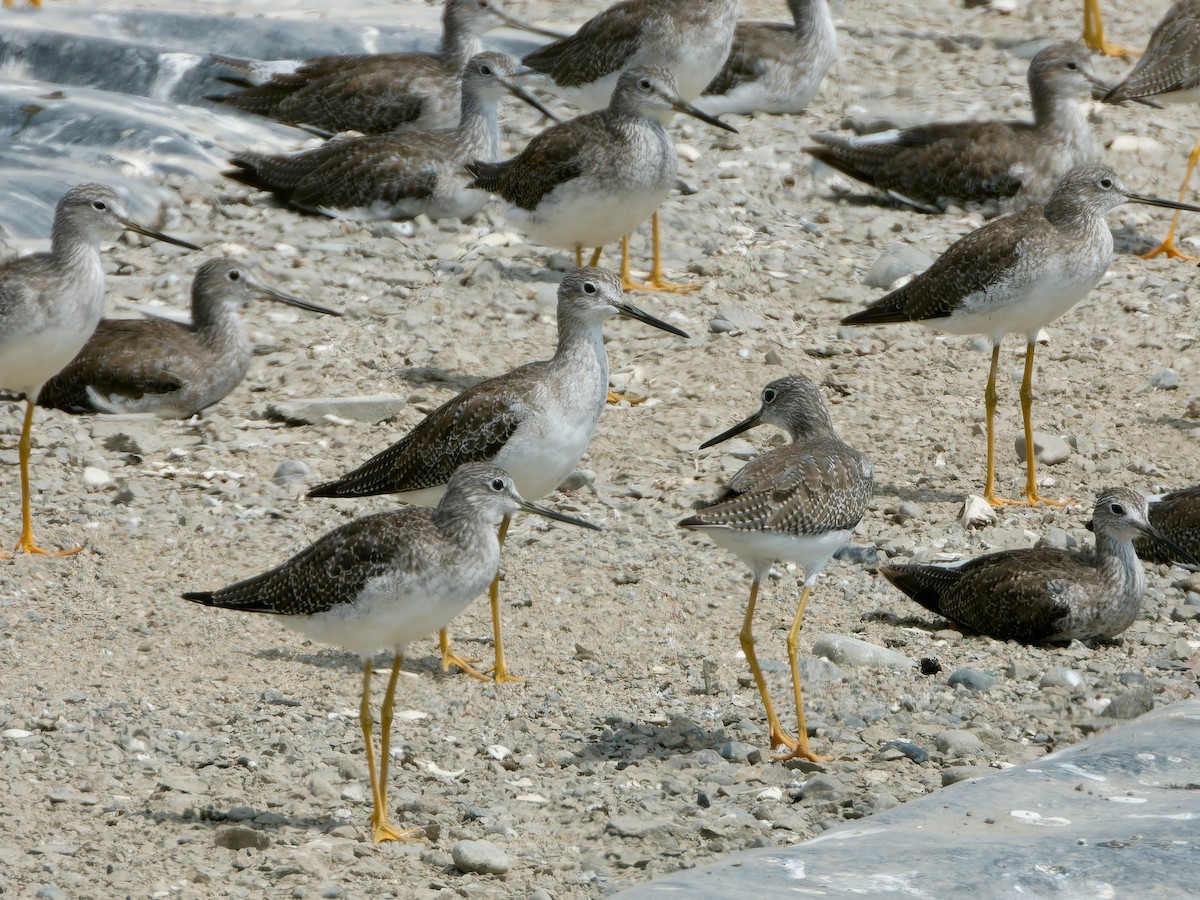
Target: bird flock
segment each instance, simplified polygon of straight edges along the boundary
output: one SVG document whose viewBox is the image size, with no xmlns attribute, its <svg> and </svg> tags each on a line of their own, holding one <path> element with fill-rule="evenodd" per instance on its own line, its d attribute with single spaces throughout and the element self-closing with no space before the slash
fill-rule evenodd
<svg viewBox="0 0 1200 900">
<path fill-rule="evenodd" d="M 787 0 L 792 22 L 741 22 L 742 0 L 624 0 L 565 35 L 518 21 L 496 0 L 446 0 L 438 52 L 262 61 L 218 57 L 232 90 L 211 101 L 304 128 L 326 142 L 289 154 L 236 151 L 227 175 L 302 213 L 353 219 L 471 219 L 496 195 L 508 221 L 544 247 L 574 250 L 576 265 L 559 284 L 554 355 L 482 381 L 431 412 L 399 441 L 308 496 L 315 500 L 394 495 L 396 509 L 352 520 L 267 572 L 221 589 L 188 591 L 182 597 L 203 606 L 273 615 L 308 637 L 358 653 L 363 665 L 360 717 L 371 781 L 373 840 L 408 840 L 419 835 L 389 822 L 387 793 L 392 714 L 405 645 L 440 631 L 443 665 L 495 683 L 517 681 L 504 656 L 499 597 L 501 552 L 513 515 L 523 511 L 587 529 L 597 525 L 535 504 L 559 487 L 583 457 L 611 395 L 603 326 L 612 317 L 632 318 L 684 341 L 687 333 L 630 302 L 628 291 L 692 291 L 664 276 L 657 209 L 678 183 L 678 152 L 669 130 L 677 113 L 730 133 L 738 129 L 721 115 L 802 113 L 837 56 L 837 37 L 827 0 Z M 992 343 L 991 366 L 985 392 L 987 435 L 983 496 L 991 505 L 1064 503 L 1042 495 L 1036 472 L 1031 408 L 1036 335 L 1095 288 L 1111 263 L 1114 246 L 1104 213 L 1128 201 L 1200 212 L 1185 201 L 1135 194 L 1097 157 L 1082 101 L 1193 100 L 1200 86 L 1200 3 L 1182 0 L 1166 15 L 1127 81 L 1114 87 L 1097 82 L 1083 46 L 1049 43 L 1029 64 L 1032 122 L 944 122 L 864 136 L 814 134 L 809 155 L 876 191 L 875 201 L 932 214 L 973 204 L 998 217 L 948 247 L 932 266 L 842 322 L 857 327 L 914 322 L 947 333 L 981 335 Z M 50 251 L 0 266 L 0 386 L 25 401 L 18 457 L 23 522 L 16 553 L 70 555 L 84 548 L 46 552 L 34 539 L 29 468 L 35 406 L 73 413 L 145 413 L 188 418 L 221 401 L 244 378 L 252 354 L 234 308 L 250 296 L 283 302 L 322 316 L 340 313 L 271 288 L 245 262 L 223 258 L 204 263 L 194 276 L 191 324 L 104 319 L 103 245 L 127 231 L 195 251 L 200 247 L 136 223 L 115 191 L 99 183 L 68 190 L 57 206 Z M 870 450 L 842 442 L 816 382 L 796 373 L 765 385 L 759 410 L 701 446 L 714 445 L 761 424 L 782 429 L 789 441 L 749 461 L 713 499 L 679 522 L 745 561 L 753 578 L 739 639 L 763 703 L 771 746 L 785 759 L 818 760 L 805 725 L 798 646 L 804 611 L 820 574 L 867 513 L 874 485 Z M 1159 499 L 1114 486 L 1094 501 L 1095 551 L 1005 550 L 949 567 L 887 561 L 878 571 L 916 603 L 980 635 L 1029 642 L 1108 639 L 1130 627 L 1146 587 L 1140 556 L 1200 566 L 1200 488 L 1184 488 Z M 778 561 L 795 562 L 804 580 L 786 641 L 797 724 L 790 733 L 775 709 L 756 652 L 753 623 L 760 585 Z M 1022 388 L 1027 477 L 1021 500 L 998 496 L 995 474 L 996 376 L 1001 340 L 1012 332 L 1027 338 Z M 486 589 L 492 609 L 496 661 L 488 673 L 454 651 L 446 626 Z M 504 159 L 499 122 L 505 98 L 518 98 L 551 121 L 515 155 Z M 500 26 L 554 38 L 519 61 L 483 47 L 482 36 Z M 374 654 L 395 651 L 380 718 L 380 753 L 376 758 L 370 688 Z M 627 235 L 652 218 L 654 257 L 646 281 L 633 278 Z M 1089 47 L 1121 53 L 1105 42 L 1095 1 L 1084 3 Z M 621 240 L 621 271 L 599 267 L 604 245 Z M 1178 255 L 1173 225 L 1160 251 Z"/>
</svg>

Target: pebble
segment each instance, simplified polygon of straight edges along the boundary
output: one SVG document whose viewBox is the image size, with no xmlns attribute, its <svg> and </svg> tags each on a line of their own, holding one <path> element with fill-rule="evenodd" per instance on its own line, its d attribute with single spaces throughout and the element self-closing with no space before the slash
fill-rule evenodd
<svg viewBox="0 0 1200 900">
<path fill-rule="evenodd" d="M 1152 387 L 1162 390 L 1174 390 L 1178 388 L 1180 383 L 1178 374 L 1169 368 L 1163 368 L 1152 377 L 1150 382 Z"/>
<path fill-rule="evenodd" d="M 238 851 L 249 848 L 261 851 L 271 847 L 271 838 L 266 834 L 244 825 L 234 825 L 219 829 L 213 839 L 215 846 L 231 850 Z"/>
<path fill-rule="evenodd" d="M 1148 712 L 1154 708 L 1154 692 L 1149 684 L 1143 684 L 1134 687 L 1114 697 L 1102 714 L 1106 717 L 1125 720 L 1134 718 Z"/>
<path fill-rule="evenodd" d="M 1043 689 L 1051 687 L 1063 687 L 1073 691 L 1085 685 L 1085 680 L 1081 674 L 1067 667 L 1056 666 L 1048 669 L 1043 675 L 1038 686 Z"/>
<path fill-rule="evenodd" d="M 460 840 L 451 847 L 451 854 L 455 867 L 465 873 L 500 875 L 507 873 L 511 866 L 509 858 L 503 849 L 489 841 L 483 840 Z"/>
<path fill-rule="evenodd" d="M 807 799 L 836 802 L 849 795 L 849 790 L 843 781 L 834 776 L 821 774 L 810 777 L 804 784 L 802 798 Z"/>
<path fill-rule="evenodd" d="M 1039 548 L 1045 548 L 1062 550 L 1075 549 L 1079 546 L 1077 542 L 1064 528 L 1053 527 L 1046 530 L 1035 546 Z"/>
<path fill-rule="evenodd" d="M 744 763 L 748 761 L 752 755 L 756 756 L 760 754 L 759 747 L 740 741 L 729 741 L 717 747 L 717 751 L 723 758 L 732 762 Z"/>
<path fill-rule="evenodd" d="M 927 269 L 934 262 L 929 255 L 909 244 L 895 244 L 885 250 L 874 262 L 864 278 L 864 284 L 874 288 L 889 289 L 901 278 Z"/>
<path fill-rule="evenodd" d="M 281 486 L 286 486 L 291 484 L 302 483 L 306 476 L 310 474 L 310 467 L 303 460 L 284 460 L 279 463 L 272 477 L 274 483 Z"/>
<path fill-rule="evenodd" d="M 394 418 L 406 407 L 407 398 L 389 395 L 295 399 L 271 403 L 267 409 L 267 414 L 271 418 L 294 424 L 326 425 L 331 417 L 340 420 L 348 420 L 377 424 Z"/>
<path fill-rule="evenodd" d="M 902 739 L 887 741 L 882 747 L 880 751 L 895 750 L 915 763 L 923 763 L 929 760 L 930 756 L 929 752 L 919 745 L 911 741 Z"/>
<path fill-rule="evenodd" d="M 971 692 L 985 692 L 998 684 L 998 680 L 995 676 L 970 668 L 961 668 L 952 673 L 946 682 L 952 687 L 961 686 Z"/>
<path fill-rule="evenodd" d="M 940 732 L 935 738 L 935 747 L 947 758 L 956 758 L 977 756 L 986 752 L 986 748 L 977 736 L 969 731 L 958 729 L 951 729 Z"/>
<path fill-rule="evenodd" d="M 915 661 L 900 653 L 850 636 L 831 634 L 825 634 L 816 639 L 812 647 L 813 655 L 825 658 L 840 666 L 849 667 L 875 667 L 900 670 L 913 669 L 916 665 Z"/>
<path fill-rule="evenodd" d="M 582 469 L 573 471 L 558 487 L 559 491 L 577 491 L 594 484 L 596 479 L 596 472 Z"/>
<path fill-rule="evenodd" d="M 1062 463 L 1069 459 L 1072 453 L 1071 445 L 1067 440 L 1058 436 L 1034 431 L 1034 437 L 1035 459 L 1040 465 L 1051 466 Z M 1022 462 L 1026 462 L 1027 454 L 1024 435 L 1016 437 L 1014 441 L 1018 460 Z"/>
<path fill-rule="evenodd" d="M 982 527 L 995 524 L 998 520 L 996 511 L 986 499 L 979 495 L 972 494 L 967 496 L 958 514 L 958 520 L 963 527 L 969 529 Z"/>
</svg>

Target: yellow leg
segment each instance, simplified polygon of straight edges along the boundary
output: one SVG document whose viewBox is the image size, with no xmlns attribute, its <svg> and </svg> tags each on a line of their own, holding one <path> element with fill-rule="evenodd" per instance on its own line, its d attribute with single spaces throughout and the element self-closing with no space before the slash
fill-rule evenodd
<svg viewBox="0 0 1200 900">
<path fill-rule="evenodd" d="M 1140 257 L 1148 259 L 1163 255 L 1174 258 L 1195 262 L 1198 258 L 1184 253 L 1177 248 L 1174 236 L 1180 217 L 1180 211 L 1176 210 L 1173 216 L 1170 228 L 1166 237 L 1160 245 Z M 1200 141 L 1198 141 L 1191 151 L 1183 183 L 1179 195 L 1179 201 L 1183 202 L 1186 196 L 1189 182 L 1200 158 Z"/>
<path fill-rule="evenodd" d="M 362 693 L 360 705 L 360 726 L 363 734 L 370 777 L 373 802 L 371 821 L 374 843 L 410 840 L 421 833 L 419 829 L 398 829 L 388 823 L 385 785 L 388 755 L 390 750 L 390 731 L 395 685 L 403 659 L 398 653 L 394 661 L 383 712 L 382 757 L 380 768 L 376 768 L 372 732 L 374 724 L 370 705 L 370 683 L 373 665 L 369 659 L 364 662 Z"/>
<path fill-rule="evenodd" d="M 441 670 L 447 674 L 451 668 L 456 667 L 466 674 L 481 681 L 491 681 L 490 677 L 474 669 L 471 664 L 481 660 L 474 658 L 461 657 L 452 649 L 448 628 L 444 628 L 439 631 L 439 645 L 441 653 Z"/>
<path fill-rule="evenodd" d="M 501 611 L 499 596 L 499 569 L 496 574 L 489 588 L 489 594 L 493 623 L 495 654 L 495 663 L 492 673 L 494 681 L 498 684 L 509 682 L 523 682 L 524 679 L 510 674 L 506 664 L 503 648 L 502 637 Z M 511 520 L 511 516 L 505 516 L 500 526 L 498 534 L 499 543 L 502 549 Z"/>
<path fill-rule="evenodd" d="M 787 648 L 797 715 L 797 745 L 788 753 L 780 755 L 777 759 L 795 759 L 800 758 L 815 762 L 824 762 L 828 760 L 815 754 L 810 748 L 808 743 L 798 660 L 798 639 L 806 607 L 811 591 L 807 583 L 803 588 L 800 600 L 787 639 Z"/>
<path fill-rule="evenodd" d="M 1036 344 L 1032 340 L 1027 344 L 1024 374 L 1020 392 L 1026 447 L 1027 484 L 1023 493 L 1029 506 L 1041 504 L 1053 506 L 1066 506 L 1070 501 L 1044 499 L 1038 495 L 1035 468 L 1035 455 L 1031 410 L 1033 397 L 1032 386 L 1032 378 L 1034 367 L 1034 352 Z"/>
<path fill-rule="evenodd" d="M 576 268 L 582 267 L 583 263 L 583 249 L 581 244 L 577 243 L 575 246 L 575 260 Z"/>
<path fill-rule="evenodd" d="M 654 291 L 678 293 L 687 293 L 699 289 L 700 285 L 675 283 L 669 281 L 665 278 L 662 267 L 661 248 L 661 236 L 659 215 L 656 211 L 652 217 L 652 236 L 653 256 L 652 267 L 646 282 L 636 282 L 629 276 L 628 257 L 628 238 L 623 239 L 623 254 L 622 277 L 624 290 Z"/>
<path fill-rule="evenodd" d="M 590 260 L 589 266 L 594 267 L 598 266 L 601 259 L 603 247 L 596 247 Z"/>
<path fill-rule="evenodd" d="M 1108 56 L 1129 58 L 1139 56 L 1140 52 L 1124 46 L 1108 43 L 1105 39 L 1103 26 L 1099 8 L 1099 0 L 1084 0 L 1084 17 L 1083 40 L 1086 46 L 1095 51 Z"/>
<path fill-rule="evenodd" d="M 18 444 L 19 465 L 21 492 L 22 530 L 21 536 L 13 552 L 42 555 L 67 556 L 80 552 L 84 548 L 80 546 L 69 550 L 57 551 L 48 551 L 36 546 L 33 535 L 31 508 L 31 491 L 29 473 L 31 450 L 31 433 L 35 403 L 33 398 L 26 398 L 26 411 L 23 422 L 22 432 Z M 0 553 L 0 557 L 7 557 L 7 554 Z"/>
<path fill-rule="evenodd" d="M 998 496 L 995 491 L 995 428 L 994 421 L 998 398 L 996 379 L 1000 353 L 1000 342 L 993 344 L 991 364 L 985 394 L 986 428 L 986 471 L 984 499 L 993 506 L 1016 505 L 1023 502 Z"/>
<path fill-rule="evenodd" d="M 751 584 L 750 597 L 739 638 L 741 646 L 749 664 L 761 697 L 768 720 L 770 745 L 772 749 L 782 746 L 794 751 L 800 745 L 798 740 L 785 733 L 773 707 L 765 680 L 756 656 L 752 626 L 752 621 L 758 594 L 759 582 L 756 577 Z"/>
</svg>

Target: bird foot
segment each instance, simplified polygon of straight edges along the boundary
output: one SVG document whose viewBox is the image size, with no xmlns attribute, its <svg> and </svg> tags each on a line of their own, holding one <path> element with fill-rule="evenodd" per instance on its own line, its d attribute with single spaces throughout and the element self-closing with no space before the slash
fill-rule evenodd
<svg viewBox="0 0 1200 900">
<path fill-rule="evenodd" d="M 785 747 L 789 753 L 795 752 L 800 743 L 797 739 L 784 732 L 780 726 L 772 725 L 769 728 L 770 749 L 774 750 L 780 747 Z"/>
<path fill-rule="evenodd" d="M 610 389 L 607 394 L 606 402 L 612 405 L 616 405 L 623 401 L 627 402 L 632 406 L 638 406 L 648 401 L 648 397 L 631 393 L 626 391 L 615 391 Z"/>
<path fill-rule="evenodd" d="M 470 677 L 483 681 L 492 681 L 490 677 L 474 668 L 470 663 L 478 663 L 480 659 L 461 657 L 452 651 L 443 651 L 441 662 L 441 669 L 443 673 L 449 674 L 451 668 L 457 668 Z"/>
<path fill-rule="evenodd" d="M 1181 251 L 1175 242 L 1173 235 L 1170 235 L 1159 245 L 1153 249 L 1143 254 L 1139 254 L 1139 258 L 1150 259 L 1163 255 L 1172 259 L 1180 259 L 1186 261 L 1199 261 L 1200 257 L 1191 256 Z"/>
<path fill-rule="evenodd" d="M 780 762 L 800 759 L 815 763 L 823 763 L 831 761 L 831 758 L 819 756 L 811 750 L 806 740 L 802 742 L 798 742 L 798 746 L 785 753 L 771 755 L 773 759 Z"/>
<path fill-rule="evenodd" d="M 498 666 L 491 670 L 491 680 L 498 684 L 510 683 L 521 684 L 525 683 L 525 678 L 513 675 L 509 672 L 505 666 Z"/>
<path fill-rule="evenodd" d="M 1055 507 L 1065 507 L 1073 505 L 1072 501 L 1068 498 L 1057 499 L 1050 499 L 1041 497 L 1036 491 L 1029 492 L 1027 491 L 1025 495 L 1024 503 L 1031 507 L 1036 507 L 1040 505 Z"/>
<path fill-rule="evenodd" d="M 423 829 L 417 828 L 399 829 L 385 822 L 372 822 L 373 843 L 379 843 L 392 841 L 403 842 L 423 841 L 425 837 Z"/>
<path fill-rule="evenodd" d="M 1085 39 L 1085 43 L 1089 49 L 1102 55 L 1115 58 L 1134 59 L 1140 57 L 1142 51 L 1115 43 Z"/>
<path fill-rule="evenodd" d="M 1015 499 L 998 496 L 994 493 L 985 493 L 984 498 L 987 503 L 993 507 L 1020 506 L 1026 505 L 1027 501 L 1024 499 Z"/>
<path fill-rule="evenodd" d="M 11 555 L 0 550 L 0 558 L 11 558 L 18 554 L 43 555 L 57 557 L 64 557 L 74 555 L 86 549 L 82 546 L 64 550 L 46 550 L 36 545 L 31 534 L 22 536 L 15 547 Z"/>
<path fill-rule="evenodd" d="M 688 293 L 698 290 L 701 285 L 693 283 L 676 283 L 668 281 L 661 273 L 652 272 L 645 282 L 638 282 L 628 276 L 622 275 L 622 286 L 625 291 L 633 291 L 679 293 Z"/>
</svg>

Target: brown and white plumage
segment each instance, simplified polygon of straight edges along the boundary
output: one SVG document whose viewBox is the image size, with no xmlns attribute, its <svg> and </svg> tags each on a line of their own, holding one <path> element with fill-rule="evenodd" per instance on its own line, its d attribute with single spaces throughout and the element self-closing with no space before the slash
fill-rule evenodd
<svg viewBox="0 0 1200 900">
<path fill-rule="evenodd" d="M 150 412 L 167 417 L 189 417 L 218 402 L 240 383 L 250 365 L 252 351 L 236 309 L 241 302 L 254 297 L 274 300 L 314 312 L 336 316 L 340 313 L 278 291 L 260 283 L 247 263 L 226 257 L 208 261 L 197 272 L 192 287 L 192 324 L 186 325 L 164 319 L 102 319 L 85 345 L 67 365 L 43 386 L 37 396 L 38 405 L 78 413 Z"/>
<path fill-rule="evenodd" d="M 1073 43 L 1059 43 L 1043 49 L 1031 61 L 1027 75 L 1034 115 L 1034 122 L 959 122 L 937 123 L 857 138 L 828 135 L 812 136 L 821 146 L 805 148 L 815 158 L 910 205 L 936 213 L 951 205 L 1004 201 L 1009 207 L 1046 202 L 1060 178 L 1072 168 L 1091 162 L 1095 154 L 1090 128 L 1080 103 L 1102 86 L 1093 75 L 1086 50 Z"/>
<path fill-rule="evenodd" d="M 1200 0 L 1181 0 L 1173 4 L 1155 28 L 1145 50 L 1126 78 L 1106 95 L 1105 102 L 1114 103 L 1145 98 L 1153 98 L 1169 102 L 1194 102 L 1200 99 Z"/>
<path fill-rule="evenodd" d="M 879 566 L 880 572 L 899 589 L 926 608 L 976 632 L 1002 640 L 1037 642 L 1108 639 L 1126 630 L 1136 618 L 1145 588 L 1144 570 L 1134 551 L 1133 539 L 1144 536 L 1178 550 L 1148 521 L 1145 497 L 1125 488 L 1110 488 L 1100 492 L 1094 512 L 1095 552 L 1078 552 L 1049 548 L 1011 550 L 985 555 L 956 566 L 887 563 Z"/>
<path fill-rule="evenodd" d="M 1149 498 L 1149 521 L 1161 534 L 1182 548 L 1193 557 L 1200 557 L 1200 484 L 1161 495 Z M 1143 537 L 1134 541 L 1140 559 L 1157 562 L 1183 561 L 1180 557 L 1158 542 Z"/>
</svg>

